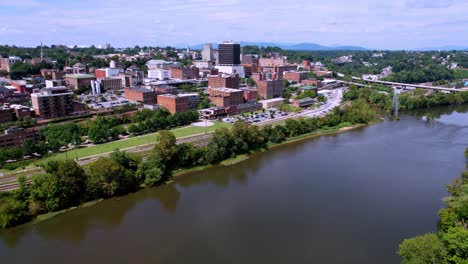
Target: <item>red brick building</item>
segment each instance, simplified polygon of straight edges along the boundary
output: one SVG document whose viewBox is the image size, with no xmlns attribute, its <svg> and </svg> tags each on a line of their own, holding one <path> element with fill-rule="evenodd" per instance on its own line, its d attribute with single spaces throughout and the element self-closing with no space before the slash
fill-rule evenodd
<svg viewBox="0 0 468 264">
<path fill-rule="evenodd" d="M 31 140 L 35 142 L 39 140 L 39 133 L 35 130 L 25 130 L 21 128 L 12 128 L 5 130 L 4 134 L 0 136 L 0 148 L 3 148 L 22 147 L 24 143 L 27 139 Z"/>
<path fill-rule="evenodd" d="M 310 79 L 306 79 L 301 81 L 301 84 L 310 85 L 318 86 L 318 80 L 316 78 L 312 78 Z"/>
<path fill-rule="evenodd" d="M 106 78 L 107 77 L 107 73 L 105 69 L 96 69 L 94 72 L 96 78 L 98 79 L 102 78 Z"/>
<path fill-rule="evenodd" d="M 192 66 L 190 67 L 170 68 L 171 73 L 171 77 L 175 79 L 198 79 L 199 77 L 199 69 L 196 67 Z"/>
<path fill-rule="evenodd" d="M 244 91 L 238 89 L 226 88 L 210 88 L 209 91 L 209 98 L 212 103 L 219 107 L 225 107 L 238 105 L 244 103 Z"/>
<path fill-rule="evenodd" d="M 44 79 L 48 80 L 55 79 L 62 79 L 64 75 L 64 73 L 58 69 L 41 69 L 41 74 L 44 78 Z"/>
<path fill-rule="evenodd" d="M 169 94 L 166 94 L 162 95 L 158 95 L 157 98 L 158 105 L 167 109 L 173 114 L 183 112 L 189 111 L 190 110 L 189 103 L 189 99 L 188 97 L 180 96 Z"/>
<path fill-rule="evenodd" d="M 156 95 L 161 94 L 172 94 L 176 95 L 178 92 L 178 88 L 174 86 L 168 85 L 160 85 L 155 87 L 155 91 Z"/>
<path fill-rule="evenodd" d="M 208 88 L 229 88 L 238 89 L 240 85 L 240 81 L 239 76 L 238 74 L 230 74 L 232 75 L 226 74 L 219 74 L 221 75 L 208 76 Z"/>
<path fill-rule="evenodd" d="M 256 101 L 257 99 L 258 93 L 257 89 L 243 89 L 244 95 L 244 100 L 248 102 L 249 101 Z"/>
<path fill-rule="evenodd" d="M 302 80 L 307 79 L 308 75 L 308 72 L 306 71 L 287 71 L 283 72 L 283 79 L 285 79 L 289 81 L 289 82 L 300 83 Z"/>
<path fill-rule="evenodd" d="M 157 102 L 156 95 L 154 91 L 142 88 L 136 88 L 133 87 L 129 88 L 125 88 L 124 93 L 125 98 L 129 99 L 128 100 L 140 102 L 144 104 L 156 104 Z"/>
<path fill-rule="evenodd" d="M 12 109 L 8 107 L 4 107 L 0 106 L 0 123 L 5 123 L 12 122 L 13 120 L 13 109 Z"/>
<path fill-rule="evenodd" d="M 256 81 L 258 94 L 263 99 L 267 99 L 281 97 L 282 95 L 283 89 L 284 87 L 283 80 L 279 79 L 275 80 L 271 79 L 273 80 L 260 80 Z"/>
</svg>

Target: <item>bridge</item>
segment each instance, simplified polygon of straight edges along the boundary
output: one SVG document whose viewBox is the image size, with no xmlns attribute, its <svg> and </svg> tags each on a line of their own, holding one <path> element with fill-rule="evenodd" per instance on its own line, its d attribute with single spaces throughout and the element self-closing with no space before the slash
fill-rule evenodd
<svg viewBox="0 0 468 264">
<path fill-rule="evenodd" d="M 432 86 L 415 84 L 411 84 L 394 82 L 385 81 L 373 80 L 368 80 L 360 78 L 354 77 L 351 78 L 358 80 L 362 80 L 369 83 L 376 83 L 380 84 L 389 85 L 399 86 L 406 87 L 419 88 L 426 89 L 443 91 L 452 92 L 458 92 L 467 91 L 465 90 L 457 89 L 453 88 L 449 88 L 436 86 Z"/>
</svg>

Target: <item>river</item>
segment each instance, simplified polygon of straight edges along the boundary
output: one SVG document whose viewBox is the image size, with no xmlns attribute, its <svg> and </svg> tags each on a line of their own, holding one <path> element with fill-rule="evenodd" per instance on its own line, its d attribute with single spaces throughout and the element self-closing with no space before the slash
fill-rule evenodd
<svg viewBox="0 0 468 264">
<path fill-rule="evenodd" d="M 4 263 L 236 263 L 398 263 L 397 248 L 402 239 L 436 230 L 438 210 L 443 207 L 442 197 L 447 194 L 445 186 L 458 176 L 465 166 L 464 149 L 468 141 L 468 106 L 456 108 L 441 108 L 430 112 L 441 117 L 434 123 L 423 122 L 418 113 L 402 116 L 400 121 L 387 121 L 344 133 L 300 141 L 254 155 L 251 159 L 228 167 L 217 167 L 180 177 L 173 184 L 143 190 L 124 197 L 109 199 L 91 207 L 72 211 L 36 225 L 28 224 L 0 232 L 0 261 Z"/>
</svg>

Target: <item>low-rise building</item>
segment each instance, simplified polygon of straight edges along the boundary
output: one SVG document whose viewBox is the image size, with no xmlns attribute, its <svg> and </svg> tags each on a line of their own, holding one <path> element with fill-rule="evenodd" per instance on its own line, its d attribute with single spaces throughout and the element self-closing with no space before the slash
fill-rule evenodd
<svg viewBox="0 0 468 264">
<path fill-rule="evenodd" d="M 47 80 L 51 80 L 62 79 L 64 75 L 63 71 L 61 71 L 58 69 L 41 69 L 41 75 Z"/>
<path fill-rule="evenodd" d="M 25 141 L 27 140 L 31 140 L 36 143 L 39 139 L 39 134 L 37 130 L 25 130 L 22 128 L 10 128 L 6 130 L 5 130 L 4 134 L 0 136 L 0 148 L 3 148 L 22 147 Z"/>
<path fill-rule="evenodd" d="M 172 71 L 161 68 L 155 68 L 157 69 L 148 70 L 148 78 L 152 79 L 163 80 L 167 80 L 171 78 L 171 72 Z"/>
<path fill-rule="evenodd" d="M 32 106 L 34 110 L 36 115 L 42 118 L 47 119 L 61 117 L 73 114 L 73 93 L 69 91 L 66 87 L 55 87 L 53 88 L 46 88 L 39 90 L 34 91 L 31 95 Z"/>
<path fill-rule="evenodd" d="M 112 91 L 121 90 L 122 88 L 122 78 L 118 77 L 111 77 L 109 78 L 104 78 L 99 80 L 101 89 L 102 89 L 105 91 Z"/>
<path fill-rule="evenodd" d="M 183 112 L 189 111 L 190 110 L 189 103 L 189 98 L 187 97 L 169 94 L 165 94 L 163 95 L 158 95 L 157 98 L 158 105 L 167 109 L 173 114 Z"/>
<path fill-rule="evenodd" d="M 79 89 L 91 89 L 91 81 L 95 81 L 96 79 L 97 78 L 93 75 L 87 74 L 70 74 L 65 76 L 65 80 L 67 84 L 67 86 L 71 88 L 76 90 Z"/>
<path fill-rule="evenodd" d="M 285 79 L 289 81 L 290 82 L 296 83 L 300 83 L 302 80 L 307 79 L 308 75 L 309 72 L 305 71 L 286 71 L 284 72 L 283 73 L 283 79 Z"/>
<path fill-rule="evenodd" d="M 178 88 L 174 86 L 170 85 L 159 85 L 154 88 L 156 94 L 172 94 L 176 95 L 178 92 Z"/>
<path fill-rule="evenodd" d="M 229 88 L 238 89 L 240 85 L 240 80 L 239 75 L 235 74 L 220 74 L 216 75 L 212 75 L 208 76 L 208 88 Z"/>
<path fill-rule="evenodd" d="M 0 123 L 8 123 L 13 121 L 13 109 L 9 108 L 11 107 L 0 106 Z"/>
<path fill-rule="evenodd" d="M 188 105 L 189 109 L 193 109 L 197 108 L 197 107 L 200 102 L 200 97 L 198 93 L 181 93 L 177 95 L 181 97 L 187 97 L 188 103 Z"/>
<path fill-rule="evenodd" d="M 133 87 L 128 87 L 130 88 L 125 88 L 124 93 L 125 98 L 132 101 L 138 102 L 149 105 L 156 104 L 157 100 L 156 101 L 156 96 L 154 91 L 148 89 Z"/>
<path fill-rule="evenodd" d="M 171 76 L 172 78 L 177 79 L 185 80 L 186 79 L 198 79 L 199 77 L 199 69 L 193 66 L 189 67 L 184 67 L 174 68 L 170 68 Z"/>
<path fill-rule="evenodd" d="M 16 63 L 19 62 L 23 61 L 22 60 L 20 57 L 12 56 L 7 57 L 9 58 L 0 58 L 0 68 L 5 71 L 8 72 L 12 71 L 11 70 L 11 66 Z"/>
<path fill-rule="evenodd" d="M 258 92 L 257 89 L 249 88 L 245 89 L 242 89 L 244 93 L 244 100 L 248 102 L 251 101 L 256 101 L 258 96 Z"/>
<path fill-rule="evenodd" d="M 315 102 L 315 100 L 309 97 L 305 97 L 307 98 L 299 99 L 295 99 L 292 101 L 292 105 L 296 106 L 294 107 L 299 107 L 303 108 L 308 107 L 314 104 Z"/>
<path fill-rule="evenodd" d="M 274 99 L 270 99 L 259 101 L 259 103 L 261 103 L 264 109 L 275 108 L 277 108 L 284 104 L 284 99 L 282 98 L 272 98 Z"/>
<path fill-rule="evenodd" d="M 209 91 L 209 98 L 212 103 L 219 107 L 226 107 L 230 106 L 237 105 L 244 103 L 244 93 L 243 91 L 239 89 L 225 88 L 210 88 Z"/>
</svg>

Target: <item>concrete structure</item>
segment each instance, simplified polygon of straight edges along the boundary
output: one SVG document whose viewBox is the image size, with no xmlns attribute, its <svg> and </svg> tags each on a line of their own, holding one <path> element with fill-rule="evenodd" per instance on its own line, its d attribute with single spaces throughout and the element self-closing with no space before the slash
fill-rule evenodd
<svg viewBox="0 0 468 264">
<path fill-rule="evenodd" d="M 238 74 L 240 78 L 245 78 L 245 70 L 243 65 L 230 65 L 232 66 L 226 65 L 219 65 L 214 67 L 221 73 L 230 74 Z"/>
<path fill-rule="evenodd" d="M 202 60 L 206 62 L 210 62 L 214 61 L 214 55 L 212 45 L 211 43 L 208 43 L 204 45 L 204 48 L 202 52 Z"/>
<path fill-rule="evenodd" d="M 198 79 L 199 77 L 199 69 L 193 66 L 189 67 L 173 68 L 170 68 L 170 70 L 172 78 L 177 79 L 182 79 L 180 80 L 189 79 Z"/>
<path fill-rule="evenodd" d="M 55 87 L 53 88 L 44 88 L 44 89 L 35 91 L 31 95 L 32 106 L 34 110 L 36 115 L 42 118 L 47 119 L 61 117 L 73 114 L 73 93 L 69 91 L 66 87 Z"/>
<path fill-rule="evenodd" d="M 148 70 L 148 78 L 160 80 L 167 80 L 171 78 L 171 72 L 172 71 L 161 68 L 157 68 L 157 69 Z"/>
<path fill-rule="evenodd" d="M 86 66 L 84 64 L 80 63 L 77 63 L 72 66 L 72 73 L 75 74 L 85 74 L 86 72 Z"/>
<path fill-rule="evenodd" d="M 189 97 L 175 95 L 169 94 L 165 94 L 163 95 L 158 95 L 157 98 L 158 105 L 167 109 L 173 114 L 183 112 L 189 111 L 190 110 L 189 103 Z"/>
<path fill-rule="evenodd" d="M 129 88 L 125 88 L 124 93 L 125 98 L 132 101 L 140 102 L 144 104 L 153 105 L 151 104 L 156 104 L 157 100 L 154 91 L 148 89 L 131 87 Z"/>
<path fill-rule="evenodd" d="M 244 93 L 243 91 L 239 89 L 225 88 L 210 88 L 209 91 L 209 98 L 212 103 L 219 107 L 226 107 L 230 106 L 237 105 L 244 103 Z"/>
<path fill-rule="evenodd" d="M 214 75 L 208 76 L 208 88 L 229 88 L 238 89 L 240 85 L 240 80 L 239 75 L 235 74 L 220 74 L 218 75 Z"/>
<path fill-rule="evenodd" d="M 301 84 L 309 85 L 318 86 L 318 80 L 316 78 L 312 78 L 310 79 L 306 79 L 301 81 Z"/>
<path fill-rule="evenodd" d="M 101 88 L 101 83 L 98 81 L 91 81 L 91 90 L 93 95 L 100 95 L 102 91 Z"/>
<path fill-rule="evenodd" d="M 91 87 L 91 81 L 95 81 L 96 79 L 97 78 L 93 75 L 85 74 L 71 74 L 65 76 L 66 85 L 73 89 L 90 89 Z"/>
<path fill-rule="evenodd" d="M 154 69 L 161 68 L 168 69 L 172 67 L 179 67 L 180 65 L 180 63 L 161 60 L 151 60 L 146 63 L 148 70 L 152 70 Z"/>
<path fill-rule="evenodd" d="M 39 139 L 39 134 L 37 130 L 25 130 L 22 128 L 10 128 L 6 130 L 5 130 L 4 134 L 0 136 L 0 148 L 4 149 L 6 148 L 19 147 L 23 147 L 24 142 L 27 140 L 31 140 L 36 143 Z"/>
<path fill-rule="evenodd" d="M 275 108 L 277 108 L 284 104 L 284 99 L 282 98 L 274 98 L 272 99 L 271 99 L 259 101 L 259 103 L 261 103 L 264 109 Z"/>
<path fill-rule="evenodd" d="M 112 91 L 121 90 L 122 88 L 122 78 L 118 77 L 114 77 L 110 78 L 104 78 L 96 82 L 100 82 L 101 89 L 105 91 Z"/>
</svg>

